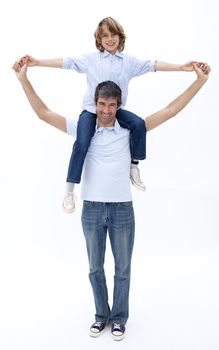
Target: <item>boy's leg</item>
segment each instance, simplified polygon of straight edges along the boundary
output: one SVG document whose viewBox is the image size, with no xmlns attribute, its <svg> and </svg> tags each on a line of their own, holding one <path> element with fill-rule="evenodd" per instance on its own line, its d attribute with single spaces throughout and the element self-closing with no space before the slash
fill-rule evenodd
<svg viewBox="0 0 219 350">
<path fill-rule="evenodd" d="M 132 184 L 139 190 L 144 191 L 146 188 L 142 181 L 141 181 L 139 168 L 138 167 L 138 161 L 146 158 L 146 129 L 144 120 L 133 113 L 123 109 L 119 109 L 117 112 L 117 118 L 121 126 L 130 130 L 130 147 L 131 155 L 132 159 L 131 164 L 130 176 Z"/>
<path fill-rule="evenodd" d="M 83 166 L 84 162 L 90 143 L 95 131 L 96 121 L 96 114 L 91 113 L 85 110 L 79 116 L 77 128 L 77 138 L 74 143 L 72 153 L 70 159 L 66 183 L 66 192 L 63 201 L 63 210 L 67 213 L 71 213 L 75 210 L 75 206 L 74 185 L 76 183 L 80 183 Z"/>
<path fill-rule="evenodd" d="M 67 177 L 67 182 L 80 183 L 83 165 L 90 143 L 95 131 L 96 121 L 96 114 L 91 113 L 85 110 L 80 114 L 77 127 L 77 138 L 74 143 L 72 153 L 70 159 Z"/>
<path fill-rule="evenodd" d="M 74 188 L 75 184 L 72 182 L 66 182 L 65 194 L 63 200 L 62 207 L 63 205 L 63 210 L 65 213 L 69 213 L 69 214 L 74 212 L 76 208 L 75 201 L 76 198 L 74 192 Z"/>
</svg>

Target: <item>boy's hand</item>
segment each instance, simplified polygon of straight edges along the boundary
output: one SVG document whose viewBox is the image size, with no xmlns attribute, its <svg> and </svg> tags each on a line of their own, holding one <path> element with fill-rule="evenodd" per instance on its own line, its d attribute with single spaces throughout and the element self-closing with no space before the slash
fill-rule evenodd
<svg viewBox="0 0 219 350">
<path fill-rule="evenodd" d="M 196 61 L 190 61 L 186 63 L 181 66 L 182 71 L 185 71 L 190 72 L 194 71 L 194 64 L 198 64 L 197 63 Z"/>
<path fill-rule="evenodd" d="M 32 67 L 37 66 L 38 61 L 36 59 L 29 55 L 27 55 L 23 56 L 22 58 L 20 58 L 19 62 L 21 66 L 25 64 L 27 64 L 28 67 Z"/>
<path fill-rule="evenodd" d="M 189 62 L 188 62 L 182 65 L 182 67 L 181 67 L 183 71 L 191 72 L 194 71 L 194 65 L 195 65 L 200 68 L 202 69 L 205 74 L 208 74 L 208 70 L 204 71 L 206 68 L 207 67 L 208 67 L 207 63 L 195 61 L 191 61 Z"/>
</svg>

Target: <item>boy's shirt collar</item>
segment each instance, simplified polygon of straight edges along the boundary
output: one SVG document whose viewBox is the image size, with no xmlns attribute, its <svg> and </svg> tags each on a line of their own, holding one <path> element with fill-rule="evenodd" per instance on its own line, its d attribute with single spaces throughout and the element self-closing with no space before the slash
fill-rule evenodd
<svg viewBox="0 0 219 350">
<path fill-rule="evenodd" d="M 113 55 L 111 53 L 106 50 L 105 50 L 102 52 L 101 53 L 104 58 L 110 55 Z M 115 56 L 123 58 L 123 53 L 118 51 L 116 51 L 115 55 L 114 53 Z"/>
</svg>

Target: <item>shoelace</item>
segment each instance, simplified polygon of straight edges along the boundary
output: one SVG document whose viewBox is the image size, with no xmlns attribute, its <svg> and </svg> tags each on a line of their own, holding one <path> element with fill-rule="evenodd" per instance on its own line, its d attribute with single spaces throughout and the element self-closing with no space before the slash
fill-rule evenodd
<svg viewBox="0 0 219 350">
<path fill-rule="evenodd" d="M 70 192 L 68 193 L 67 193 L 65 197 L 65 201 L 68 203 L 72 201 L 72 197 L 75 202 L 77 199 L 76 195 L 74 194 L 76 193 L 72 193 Z"/>
<path fill-rule="evenodd" d="M 121 330 L 121 325 L 118 323 L 114 323 L 114 328 L 115 328 L 119 330 Z"/>
<path fill-rule="evenodd" d="M 102 324 L 102 322 L 98 321 L 99 322 L 94 322 L 96 323 L 92 326 L 100 327 Z"/>
</svg>

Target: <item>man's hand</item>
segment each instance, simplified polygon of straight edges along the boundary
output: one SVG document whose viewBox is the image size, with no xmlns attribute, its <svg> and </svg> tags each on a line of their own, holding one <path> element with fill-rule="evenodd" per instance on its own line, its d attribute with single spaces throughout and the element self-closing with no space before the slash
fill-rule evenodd
<svg viewBox="0 0 219 350">
<path fill-rule="evenodd" d="M 26 76 L 27 70 L 27 64 L 19 60 L 17 61 L 13 64 L 12 68 L 15 72 L 18 79 L 18 80 L 22 82 L 22 81 L 28 77 Z"/>
<path fill-rule="evenodd" d="M 201 62 L 197 62 L 197 67 L 201 69 L 202 70 L 204 74 L 208 75 L 209 74 L 211 70 L 210 66 L 206 63 Z"/>
<path fill-rule="evenodd" d="M 201 79 L 205 80 L 204 81 L 208 79 L 209 74 L 211 70 L 210 66 L 206 63 L 196 63 L 198 64 L 194 64 L 194 69 L 197 75 L 197 78 Z"/>
</svg>

